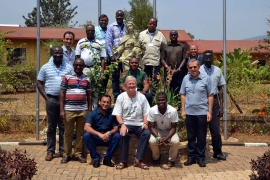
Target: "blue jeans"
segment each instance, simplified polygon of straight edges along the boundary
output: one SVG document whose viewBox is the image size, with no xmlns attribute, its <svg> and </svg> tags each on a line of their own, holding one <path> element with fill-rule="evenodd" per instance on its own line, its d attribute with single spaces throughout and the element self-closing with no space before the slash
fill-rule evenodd
<svg viewBox="0 0 270 180">
<path fill-rule="evenodd" d="M 208 125 L 207 120 L 207 116 L 205 115 L 186 115 L 186 121 L 185 119 L 187 132 L 188 138 L 188 158 L 192 160 L 204 160 L 205 158 L 206 141 L 207 127 Z"/>
<path fill-rule="evenodd" d="M 64 135 L 64 124 L 61 118 L 60 117 L 60 108 L 59 99 L 54 97 L 50 97 L 46 102 L 47 124 L 48 122 L 47 139 L 47 152 L 53 153 L 54 154 L 55 153 L 56 141 L 56 129 L 58 125 L 59 133 L 59 152 L 62 153 L 64 152 L 64 143 L 63 139 Z"/>
<path fill-rule="evenodd" d="M 212 145 L 214 153 L 214 155 L 218 155 L 218 154 L 222 153 L 222 143 L 220 131 L 220 119 L 217 115 L 218 111 L 220 107 L 219 103 L 218 98 L 219 97 L 215 96 L 214 101 L 213 111 L 212 115 L 212 119 L 209 123 L 209 129 L 211 134 L 212 140 Z"/>
<path fill-rule="evenodd" d="M 122 67 L 122 63 L 118 63 L 118 67 L 116 68 L 112 74 L 112 86 L 114 99 L 115 103 L 118 96 L 120 93 L 120 86 L 119 88 L 120 80 L 120 73 L 123 71 Z"/>
<path fill-rule="evenodd" d="M 160 72 L 160 66 L 156 66 L 146 65 L 145 64 L 144 71 L 150 79 L 152 81 L 153 79 L 157 87 L 159 80 L 158 82 L 157 76 Z M 155 97 L 155 91 L 156 93 L 155 87 L 154 87 L 151 85 L 150 84 L 151 92 L 152 97 Z M 154 78 L 153 76 L 154 74 Z"/>
<path fill-rule="evenodd" d="M 112 134 L 107 142 L 105 142 L 100 138 L 97 136 L 91 135 L 90 133 L 86 132 L 85 132 L 83 136 L 84 142 L 86 146 L 90 152 L 91 158 L 95 161 L 100 161 L 100 156 L 96 151 L 96 146 L 104 146 L 108 147 L 107 151 L 104 157 L 104 160 L 110 161 L 111 160 L 114 153 L 117 149 L 119 146 L 119 140 L 120 136 L 119 132 Z"/>
<path fill-rule="evenodd" d="M 136 159 L 143 160 L 147 146 L 148 146 L 148 142 L 150 138 L 150 134 L 151 136 L 149 129 L 142 129 L 142 127 L 140 126 L 136 126 L 126 125 L 128 130 L 127 134 L 125 136 L 121 136 L 120 138 L 120 142 L 119 142 L 121 153 L 120 158 L 120 162 L 127 162 L 128 160 L 129 145 L 129 141 L 131 136 L 131 134 L 135 133 L 139 138 L 137 149 Z"/>
</svg>

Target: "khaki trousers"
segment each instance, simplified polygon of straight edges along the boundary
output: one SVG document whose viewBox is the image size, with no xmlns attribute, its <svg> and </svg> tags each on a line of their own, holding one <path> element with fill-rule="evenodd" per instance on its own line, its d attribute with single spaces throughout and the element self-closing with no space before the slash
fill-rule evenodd
<svg viewBox="0 0 270 180">
<path fill-rule="evenodd" d="M 76 122 L 76 139 L 74 153 L 75 157 L 78 157 L 82 155 L 83 146 L 83 142 L 82 138 L 84 131 L 84 126 L 86 118 L 87 112 L 88 111 L 84 110 L 82 111 L 65 111 L 65 115 L 64 126 L 65 130 L 64 137 L 64 155 L 66 155 L 70 156 L 72 152 L 72 144 L 74 132 L 74 125 Z"/>
<path fill-rule="evenodd" d="M 170 147 L 169 152 L 169 161 L 175 161 L 177 157 L 179 146 L 179 138 L 177 133 L 176 133 L 171 137 L 172 138 L 168 140 L 169 142 Z M 155 137 L 151 134 L 151 136 L 149 142 L 150 148 L 152 152 L 152 156 L 153 160 L 157 160 L 160 156 L 160 152 L 158 143 L 157 142 Z M 161 138 L 164 137 L 166 137 L 167 134 L 161 134 L 159 131 L 158 133 Z"/>
</svg>

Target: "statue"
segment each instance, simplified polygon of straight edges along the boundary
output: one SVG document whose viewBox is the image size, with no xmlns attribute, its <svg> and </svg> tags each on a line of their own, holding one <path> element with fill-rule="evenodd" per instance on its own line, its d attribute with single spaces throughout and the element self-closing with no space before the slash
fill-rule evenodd
<svg viewBox="0 0 270 180">
<path fill-rule="evenodd" d="M 126 34 L 122 39 L 118 48 L 113 50 L 115 56 L 121 56 L 120 60 L 123 62 L 123 71 L 125 71 L 129 69 L 129 61 L 132 57 L 136 57 L 139 61 L 139 65 L 140 63 L 141 65 L 141 59 L 143 55 L 142 51 L 142 47 L 143 47 L 140 41 L 139 40 L 139 31 L 135 29 L 135 26 L 132 20 L 133 19 L 130 19 L 126 21 L 126 30 L 127 30 Z M 140 65 L 140 69 L 142 69 L 142 66 Z"/>
</svg>

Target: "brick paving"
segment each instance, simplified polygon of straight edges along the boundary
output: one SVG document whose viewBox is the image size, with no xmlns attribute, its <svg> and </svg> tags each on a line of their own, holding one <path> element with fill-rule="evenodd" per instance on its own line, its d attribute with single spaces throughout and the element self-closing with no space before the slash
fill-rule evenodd
<svg viewBox="0 0 270 180">
<path fill-rule="evenodd" d="M 187 167 L 183 165 L 184 159 L 179 159 L 176 163 L 176 167 L 170 168 L 165 164 L 163 164 L 159 167 L 153 167 L 149 162 L 150 170 L 143 170 L 137 167 L 133 167 L 132 162 L 129 162 L 128 167 L 122 170 L 117 170 L 113 168 L 101 165 L 99 168 L 95 168 L 91 165 L 89 165 L 89 161 L 85 165 L 75 161 L 71 161 L 67 164 L 60 164 L 61 158 L 53 159 L 50 163 L 44 160 L 46 153 L 46 146 L 2 146 L 2 149 L 12 151 L 16 148 L 22 150 L 26 150 L 30 158 L 35 158 L 38 170 L 36 175 L 32 178 L 38 180 L 55 180 L 59 179 L 64 180 L 69 180 L 73 179 L 80 180 L 111 180 L 115 179 L 120 180 L 163 180 L 180 180 L 178 179 L 187 180 L 236 180 L 240 179 L 245 180 L 250 178 L 247 176 L 251 174 L 250 165 L 249 163 L 251 159 L 254 159 L 258 156 L 262 156 L 265 151 L 269 149 L 269 147 L 255 147 L 233 146 L 223 146 L 223 150 L 227 157 L 227 161 L 219 161 L 212 158 L 213 153 L 208 151 L 206 160 L 207 166 L 206 168 L 201 168 L 196 164 Z M 166 160 L 162 162 L 166 164 Z"/>
</svg>

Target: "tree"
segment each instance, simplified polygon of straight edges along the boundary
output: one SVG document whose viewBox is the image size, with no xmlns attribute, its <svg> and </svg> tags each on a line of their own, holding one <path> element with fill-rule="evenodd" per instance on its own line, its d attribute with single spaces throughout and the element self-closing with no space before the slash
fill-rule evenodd
<svg viewBox="0 0 270 180">
<path fill-rule="evenodd" d="M 70 0 L 40 0 L 40 26 L 43 27 L 58 27 L 67 26 L 71 23 L 74 23 L 70 20 L 78 13 L 75 10 L 79 7 L 75 6 L 74 8 L 72 7 L 68 7 L 71 6 Z M 37 25 L 37 17 L 36 19 L 37 12 L 37 8 L 35 7 L 31 13 L 28 13 L 28 17 L 22 16 L 25 20 L 25 25 L 29 27 L 36 27 Z M 74 27 L 77 23 L 76 21 L 75 23 L 69 26 Z"/>
<path fill-rule="evenodd" d="M 141 31 L 147 29 L 147 25 L 149 18 L 153 17 L 153 8 L 149 1 L 150 0 L 130 0 L 129 3 L 130 7 L 131 5 L 131 10 L 129 11 L 125 11 L 125 17 L 128 18 L 133 18 L 133 21 L 137 28 L 137 29 Z"/>
<path fill-rule="evenodd" d="M 187 33 L 192 40 L 193 38 L 194 40 L 195 36 L 188 32 L 189 33 Z"/>
<path fill-rule="evenodd" d="M 269 53 L 266 57 L 270 59 L 270 31 L 267 31 L 267 34 L 268 38 L 263 39 L 265 40 L 260 41 L 258 47 L 257 47 L 254 49 L 259 51 L 261 50 L 265 50 L 269 52 Z M 270 19 L 267 19 L 268 23 L 269 27 L 270 25 Z"/>
</svg>

